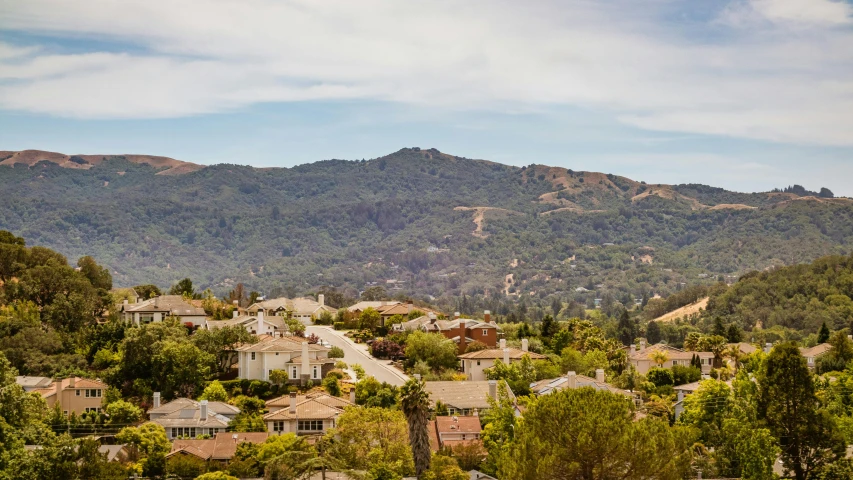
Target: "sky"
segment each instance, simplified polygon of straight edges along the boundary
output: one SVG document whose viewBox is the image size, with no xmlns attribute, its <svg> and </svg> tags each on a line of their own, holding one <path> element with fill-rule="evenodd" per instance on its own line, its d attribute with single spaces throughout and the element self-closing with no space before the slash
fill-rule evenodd
<svg viewBox="0 0 853 480">
<path fill-rule="evenodd" d="M 228 163 L 286 167 L 320 160 L 374 158 L 408 147 L 434 148 L 456 155 L 516 165 L 543 164 L 618 174 L 652 183 L 702 183 L 740 191 L 762 191 L 799 183 L 812 191 L 826 186 L 838 195 L 853 194 L 853 0 L 483 0 L 411 2 L 395 0 L 85 0 L 0 0 L 0 150 L 39 149 L 74 154 L 153 154 L 204 164 Z"/>
</svg>

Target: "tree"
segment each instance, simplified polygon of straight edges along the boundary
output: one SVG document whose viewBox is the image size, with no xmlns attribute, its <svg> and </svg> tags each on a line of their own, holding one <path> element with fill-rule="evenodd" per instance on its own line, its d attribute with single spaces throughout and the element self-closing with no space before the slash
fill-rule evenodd
<svg viewBox="0 0 853 480">
<path fill-rule="evenodd" d="M 489 346 L 482 342 L 476 340 L 467 344 L 466 343 L 466 348 L 465 353 L 469 353 L 489 349 Z"/>
<path fill-rule="evenodd" d="M 667 351 L 661 349 L 653 350 L 649 356 L 652 360 L 658 367 L 662 367 L 664 363 L 665 363 L 669 360 L 669 356 Z"/>
<path fill-rule="evenodd" d="M 221 471 L 211 472 L 205 473 L 195 478 L 195 480 L 239 480 L 239 478 L 234 476 L 229 475 Z"/>
<path fill-rule="evenodd" d="M 337 397 L 341 396 L 341 385 L 338 378 L 330 373 L 323 379 L 322 384 L 323 388 L 325 388 L 329 395 Z"/>
<path fill-rule="evenodd" d="M 171 449 L 171 444 L 168 440 L 164 428 L 157 423 L 146 423 L 138 427 L 127 427 L 121 430 L 116 436 L 116 440 L 135 449 L 136 453 L 140 457 L 138 461 L 144 476 L 159 476 L 165 471 L 165 458 Z"/>
<path fill-rule="evenodd" d="M 450 457 L 436 454 L 432 456 L 429 469 L 424 472 L 419 478 L 422 480 L 469 480 L 470 476 L 460 468 L 456 460 Z"/>
<path fill-rule="evenodd" d="M 361 300 L 368 301 L 378 301 L 387 299 L 387 295 L 386 291 L 383 287 L 379 286 L 372 286 L 364 290 L 361 295 Z"/>
<path fill-rule="evenodd" d="M 140 300 L 147 300 L 162 295 L 162 291 L 156 285 L 150 284 L 146 284 L 144 285 L 138 285 L 133 287 L 133 289 L 139 296 Z"/>
<path fill-rule="evenodd" d="M 360 328 L 368 330 L 373 331 L 380 325 L 381 319 L 379 312 L 371 307 L 367 307 L 359 316 L 359 322 Z"/>
<path fill-rule="evenodd" d="M 409 433 L 409 439 L 415 465 L 416 475 L 421 476 L 430 466 L 430 450 L 428 430 L 429 402 L 429 396 L 424 387 L 423 381 L 416 379 L 410 379 L 400 389 L 400 403 L 407 420 Z"/>
<path fill-rule="evenodd" d="M 207 385 L 199 399 L 204 400 L 220 402 L 224 402 L 228 399 L 228 395 L 222 383 L 217 380 L 214 380 Z"/>
<path fill-rule="evenodd" d="M 409 445 L 406 418 L 402 412 L 383 408 L 367 407 L 369 408 L 348 408 L 337 419 L 335 428 L 326 433 L 325 439 L 329 444 L 327 452 L 331 457 L 337 460 L 347 469 L 368 470 L 377 465 L 384 465 L 399 475 L 407 475 L 414 472 L 412 452 Z"/>
<path fill-rule="evenodd" d="M 550 478 L 594 480 L 616 478 L 652 478 L 666 480 L 683 479 L 689 470 L 691 457 L 689 433 L 677 427 L 670 427 L 667 422 L 649 417 L 635 422 L 630 401 L 623 396 L 590 388 L 564 390 L 541 397 L 528 408 L 513 440 L 501 455 L 498 467 L 498 477 L 509 480 L 535 478 Z"/>
<path fill-rule="evenodd" d="M 813 382 L 805 360 L 794 343 L 781 343 L 776 346 L 767 357 L 759 374 L 758 416 L 766 422 L 772 434 L 777 438 L 782 449 L 781 458 L 786 469 L 798 480 L 806 480 L 816 474 L 820 469 L 843 455 L 845 444 L 832 417 L 824 410 L 820 409 Z"/>
<path fill-rule="evenodd" d="M 619 318 L 619 322 L 617 327 L 619 340 L 626 346 L 633 343 L 637 333 L 635 330 L 635 324 L 631 321 L 627 310 L 623 310 Z"/>
<path fill-rule="evenodd" d="M 725 337 L 717 335 L 710 336 L 705 336 L 700 338 L 697 344 L 698 351 L 711 352 L 714 354 L 714 368 L 721 368 L 723 355 L 727 347 L 727 341 Z"/>
<path fill-rule="evenodd" d="M 274 369 L 269 375 L 270 382 L 276 385 L 280 386 L 285 384 L 289 381 L 289 376 L 286 370 L 280 369 Z"/>
<path fill-rule="evenodd" d="M 355 387 L 356 395 L 356 404 L 371 407 L 393 408 L 398 401 L 398 391 L 396 387 L 387 383 L 381 383 L 372 376 L 368 376 L 357 383 Z"/>
<path fill-rule="evenodd" d="M 729 343 L 738 343 L 742 341 L 743 334 L 741 330 L 735 323 L 731 323 L 728 328 L 725 335 Z"/>
<path fill-rule="evenodd" d="M 541 337 L 544 339 L 550 339 L 553 334 L 560 328 L 558 324 L 551 315 L 545 315 L 541 323 L 540 330 Z M 555 299 L 556 303 L 560 300 Z M 560 302 L 560 309 L 562 306 Z"/>
<path fill-rule="evenodd" d="M 197 456 L 186 454 L 177 454 L 166 459 L 166 473 L 181 478 L 194 478 L 206 472 L 207 468 L 207 462 Z"/>
<path fill-rule="evenodd" d="M 659 343 L 662 338 L 660 327 L 657 322 L 652 321 L 648 323 L 646 331 L 646 338 L 649 344 L 653 345 Z"/>
<path fill-rule="evenodd" d="M 195 293 L 193 283 L 190 278 L 184 278 L 176 284 L 169 289 L 169 295 L 179 295 L 190 298 L 195 298 Z"/>
<path fill-rule="evenodd" d="M 435 371 L 443 369 L 455 369 L 458 362 L 457 358 L 458 348 L 452 340 L 446 338 L 442 335 L 416 331 L 408 336 L 406 349 L 407 365 L 411 368 L 417 361 L 424 361 Z"/>
<path fill-rule="evenodd" d="M 731 390 L 727 384 L 719 380 L 710 379 L 701 382 L 697 391 L 684 399 L 684 410 L 679 419 L 680 424 L 692 426 L 698 429 L 701 433 L 701 439 L 705 445 L 716 446 L 721 443 L 721 433 L 723 429 L 723 422 L 727 415 L 732 399 Z"/>
<path fill-rule="evenodd" d="M 817 361 L 817 367 L 818 373 L 823 373 L 831 371 L 844 371 L 847 366 L 853 359 L 853 342 L 847 336 L 845 330 L 840 330 L 831 335 L 828 342 L 832 348 L 825 354 L 819 357 Z"/>
<path fill-rule="evenodd" d="M 109 424 L 122 425 L 126 425 L 133 424 L 140 421 L 143 415 L 142 409 L 131 403 L 123 400 L 119 400 L 114 402 L 107 404 L 105 408 L 105 412 L 109 419 Z"/>
<path fill-rule="evenodd" d="M 328 354 L 328 358 L 344 358 L 345 355 L 343 349 L 337 346 L 332 346 L 329 351 Z"/>
<path fill-rule="evenodd" d="M 204 385 L 210 374 L 211 366 L 215 360 L 212 355 L 202 351 L 192 343 L 187 342 L 165 341 L 160 346 L 159 350 L 152 359 L 152 384 L 168 398 L 176 395 L 191 398 L 195 396 L 197 391 L 202 391 Z"/>
<path fill-rule="evenodd" d="M 830 331 L 826 324 L 826 322 L 824 321 L 819 331 L 817 340 L 818 344 L 826 343 L 830 337 Z"/>
</svg>

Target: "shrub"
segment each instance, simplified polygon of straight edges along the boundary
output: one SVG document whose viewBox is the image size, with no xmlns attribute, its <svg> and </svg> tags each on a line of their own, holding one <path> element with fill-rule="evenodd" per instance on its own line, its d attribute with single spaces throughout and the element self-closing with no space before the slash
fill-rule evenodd
<svg viewBox="0 0 853 480">
<path fill-rule="evenodd" d="M 340 370 L 335 369 L 330 371 L 329 371 L 326 377 L 334 377 L 338 379 L 343 379 L 344 375 L 344 373 Z"/>
<path fill-rule="evenodd" d="M 672 367 L 673 381 L 674 379 L 673 385 L 677 386 L 695 382 L 701 380 L 701 369 L 694 367 L 690 367 L 677 365 Z"/>
<path fill-rule="evenodd" d="M 249 395 L 253 396 L 262 397 L 266 396 L 270 392 L 271 383 L 259 380 L 251 380 L 248 390 Z"/>
<path fill-rule="evenodd" d="M 344 352 L 341 348 L 333 345 L 328 353 L 328 357 L 331 358 L 341 358 L 345 357 Z"/>
<path fill-rule="evenodd" d="M 346 327 L 344 322 L 334 322 L 333 327 L 336 330 L 344 330 Z"/>
<path fill-rule="evenodd" d="M 668 385 L 671 386 L 674 384 L 674 379 L 673 372 L 668 369 L 657 367 L 652 367 L 647 374 L 647 378 L 649 382 L 653 383 L 656 387 L 660 387 Z"/>
<path fill-rule="evenodd" d="M 346 362 L 339 360 L 335 362 L 334 367 L 336 369 L 344 370 L 348 368 L 348 366 Z"/>
<path fill-rule="evenodd" d="M 371 354 L 378 358 L 388 358 L 395 359 L 401 357 L 403 354 L 403 348 L 398 344 L 389 340 L 376 340 L 371 346 Z"/>
</svg>

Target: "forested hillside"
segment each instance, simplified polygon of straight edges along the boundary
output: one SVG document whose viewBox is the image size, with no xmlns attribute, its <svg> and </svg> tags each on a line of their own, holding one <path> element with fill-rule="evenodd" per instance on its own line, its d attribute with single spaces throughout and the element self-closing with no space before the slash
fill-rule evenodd
<svg viewBox="0 0 853 480">
<path fill-rule="evenodd" d="M 261 169 L 236 165 L 197 166 L 159 157 L 129 156 L 60 156 L 43 152 L 5 152 L 0 167 L 0 227 L 73 258 L 91 254 L 109 269 L 117 287 L 152 283 L 166 287 L 187 276 L 221 294 L 240 282 L 267 295 L 311 293 L 326 285 L 353 295 L 375 281 L 390 293 L 429 299 L 446 310 L 476 311 L 489 307 L 499 315 L 543 315 L 540 307 L 573 300 L 588 305 L 596 297 L 628 304 L 643 296 L 668 295 L 685 286 L 733 279 L 748 271 L 808 261 L 827 254 L 848 254 L 853 240 L 853 202 L 822 192 L 818 198 L 803 188 L 767 193 L 745 194 L 699 185 L 649 185 L 620 176 L 537 165 L 521 168 L 451 156 L 435 150 L 407 149 L 369 161 L 328 160 L 296 167 Z"/>
</svg>

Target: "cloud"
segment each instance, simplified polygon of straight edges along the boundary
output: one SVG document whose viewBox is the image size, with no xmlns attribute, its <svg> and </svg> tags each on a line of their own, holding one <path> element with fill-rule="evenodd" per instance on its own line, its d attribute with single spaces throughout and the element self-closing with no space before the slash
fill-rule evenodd
<svg viewBox="0 0 853 480">
<path fill-rule="evenodd" d="M 717 15 L 692 26 L 690 34 L 666 20 L 665 7 L 691 8 L 688 0 L 647 2 L 578 0 L 517 2 L 473 0 L 466 2 L 399 2 L 388 0 L 345 1 L 201 0 L 93 0 L 74 2 L 0 0 L 4 13 L 0 29 L 85 42 L 136 45 L 133 53 L 110 53 L 93 46 L 85 53 L 67 53 L 0 44 L 0 108 L 80 118 L 165 118 L 220 112 L 267 102 L 362 99 L 447 110 L 533 112 L 553 106 L 574 106 L 609 114 L 628 124 L 647 129 L 720 135 L 785 142 L 837 145 L 853 145 L 853 32 L 843 26 L 849 19 L 849 5 L 827 0 L 737 0 Z M 730 28 L 758 16 L 762 24 L 746 29 Z M 790 36 L 791 29 L 806 22 L 815 28 Z M 805 1 L 815 9 L 801 9 Z"/>
</svg>

